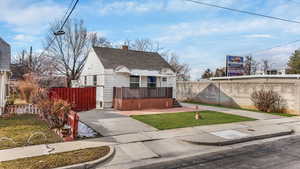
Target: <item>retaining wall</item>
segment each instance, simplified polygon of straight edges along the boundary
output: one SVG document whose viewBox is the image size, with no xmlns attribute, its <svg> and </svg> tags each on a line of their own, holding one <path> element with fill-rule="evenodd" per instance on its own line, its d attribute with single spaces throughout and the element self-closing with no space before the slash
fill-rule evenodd
<svg viewBox="0 0 300 169">
<path fill-rule="evenodd" d="M 283 78 L 250 78 L 248 79 L 239 79 L 223 80 L 219 80 L 200 82 L 177 82 L 177 100 L 183 101 L 188 100 L 211 104 L 218 104 L 226 106 L 238 107 L 247 108 L 255 108 L 251 100 L 251 94 L 255 91 L 263 89 L 271 89 L 276 92 L 280 94 L 284 99 L 287 107 L 288 113 L 295 114 L 300 114 L 300 80 L 293 78 L 289 79 Z"/>
</svg>

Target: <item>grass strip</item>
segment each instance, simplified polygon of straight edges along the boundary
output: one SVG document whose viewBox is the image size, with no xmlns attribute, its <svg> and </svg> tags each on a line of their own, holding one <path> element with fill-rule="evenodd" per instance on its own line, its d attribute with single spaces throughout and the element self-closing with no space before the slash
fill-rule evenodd
<svg viewBox="0 0 300 169">
<path fill-rule="evenodd" d="M 183 103 L 186 103 L 195 104 L 207 106 L 212 106 L 214 107 L 227 108 L 241 110 L 256 112 L 261 113 L 265 113 L 275 115 L 286 117 L 293 117 L 298 115 L 296 115 L 285 113 L 281 113 L 269 112 L 265 112 L 253 109 L 250 109 L 238 107 L 234 107 L 226 106 L 215 104 L 210 104 L 195 102 L 190 101 L 186 102 Z"/>
<path fill-rule="evenodd" d="M 234 115 L 222 113 L 221 112 L 209 111 L 201 111 L 200 114 L 202 118 L 203 119 L 197 120 L 195 118 L 195 112 L 191 112 L 171 113 L 164 114 L 142 115 L 136 115 L 130 116 L 133 118 L 161 130 L 179 128 L 198 126 L 207 125 L 220 124 L 237 122 L 248 121 L 257 120 L 251 118 Z"/>
<path fill-rule="evenodd" d="M 103 147 L 90 148 L 78 150 L 73 151 L 41 156 L 25 158 L 15 160 L 0 162 L 0 168 L 3 169 L 49 169 L 66 166 L 82 163 L 90 161 L 93 161 L 105 156 L 109 153 L 110 149 L 108 146 L 101 146 Z"/>
<path fill-rule="evenodd" d="M 6 138 L 12 139 L 15 143 L 11 141 L 5 140 L 0 141 L 0 149 L 3 149 L 19 147 L 26 145 L 31 145 L 61 142 L 62 140 L 57 134 L 50 129 L 49 128 L 45 122 L 37 118 L 37 115 L 27 114 L 23 114 L 25 115 L 16 115 L 12 117 L 8 118 L 0 118 L 0 139 L 5 137 Z M 32 135 L 33 135 L 31 139 L 30 138 L 30 143 L 27 143 L 28 138 Z M 42 133 L 44 134 L 38 134 L 37 132 Z M 45 138 L 44 136 L 46 136 L 46 140 Z M 32 134 L 37 133 L 34 135 Z"/>
</svg>

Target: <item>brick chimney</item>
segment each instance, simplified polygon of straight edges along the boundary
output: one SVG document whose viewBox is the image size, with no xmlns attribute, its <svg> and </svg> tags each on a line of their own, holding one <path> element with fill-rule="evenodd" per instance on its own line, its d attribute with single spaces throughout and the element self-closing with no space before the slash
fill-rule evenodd
<svg viewBox="0 0 300 169">
<path fill-rule="evenodd" d="M 123 45 L 122 48 L 123 50 L 127 50 L 127 52 L 129 48 L 128 45 Z"/>
</svg>

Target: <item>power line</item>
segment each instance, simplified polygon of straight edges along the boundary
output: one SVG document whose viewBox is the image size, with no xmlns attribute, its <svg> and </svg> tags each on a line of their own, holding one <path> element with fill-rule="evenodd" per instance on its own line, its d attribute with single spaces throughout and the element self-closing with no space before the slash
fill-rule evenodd
<svg viewBox="0 0 300 169">
<path fill-rule="evenodd" d="M 252 15 L 263 17 L 271 19 L 283 21 L 287 22 L 300 24 L 300 21 L 296 21 L 282 18 L 270 16 L 256 13 L 250 11 L 246 11 L 237 9 L 231 8 L 226 7 L 213 4 L 202 2 L 194 0 L 186 0 L 184 1 L 188 1 L 202 5 L 213 7 L 219 8 L 236 12 L 243 13 L 247 14 Z M 271 50 L 276 48 L 280 48 L 281 47 L 290 45 L 295 43 L 300 42 L 300 38 L 299 40 L 290 41 L 290 42 L 279 45 L 277 45 L 273 47 L 268 48 L 254 51 L 253 52 L 249 52 L 248 54 L 252 54 L 261 52 Z M 288 0 L 288 1 L 300 4 L 300 2 L 299 2 L 292 0 Z"/>
<path fill-rule="evenodd" d="M 65 19 L 65 20 L 61 26 L 60 30 L 62 30 L 64 26 L 68 20 L 70 16 L 74 10 L 77 5 L 79 1 L 80 0 L 76 0 L 76 1 L 70 12 L 66 18 Z"/>
<path fill-rule="evenodd" d="M 63 17 L 63 21 L 65 19 L 69 12 L 69 11 L 71 8 L 74 2 L 74 0 L 72 0 L 69 5 Z"/>
<path fill-rule="evenodd" d="M 276 20 L 287 22 L 300 24 L 300 21 L 291 20 L 277 17 L 261 14 L 256 13 L 249 11 L 236 9 L 227 7 L 221 6 L 215 4 L 205 3 L 207 2 L 202 2 L 194 0 L 184 0 L 187 1 L 195 3 L 206 6 L 218 8 L 232 11 L 246 14 L 257 16 L 263 17 L 271 19 Z"/>
<path fill-rule="evenodd" d="M 79 1 L 80 0 L 76 0 L 76 1 L 68 15 L 67 15 L 67 11 L 68 13 L 69 9 L 73 3 L 75 1 L 73 0 L 72 1 L 64 16 L 64 17 L 67 16 L 66 18 L 65 18 L 63 23 L 58 31 L 62 31 L 62 30 L 69 18 L 72 13 L 76 7 Z M 50 41 L 48 45 L 39 56 L 40 57 L 49 49 L 56 38 L 55 34 L 54 36 Z"/>
<path fill-rule="evenodd" d="M 262 52 L 267 51 L 278 48 L 290 45 L 296 43 L 300 42 L 300 38 L 299 40 L 296 40 L 288 42 L 283 44 L 277 45 L 276 46 L 263 49 L 258 50 L 251 52 L 247 53 L 249 54 L 253 54 Z"/>
</svg>

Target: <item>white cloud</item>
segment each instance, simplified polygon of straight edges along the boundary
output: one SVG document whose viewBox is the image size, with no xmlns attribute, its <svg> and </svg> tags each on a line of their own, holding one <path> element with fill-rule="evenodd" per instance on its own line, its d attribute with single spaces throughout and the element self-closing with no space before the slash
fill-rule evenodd
<svg viewBox="0 0 300 169">
<path fill-rule="evenodd" d="M 100 14 L 104 15 L 115 14 L 136 13 L 157 12 L 157 11 L 178 12 L 197 10 L 209 9 L 211 8 L 206 8 L 205 6 L 201 6 L 194 3 L 183 0 L 163 0 L 159 1 L 149 0 L 131 1 L 127 0 L 125 1 L 118 1 L 110 3 L 104 4 L 106 3 L 101 3 Z M 218 2 L 216 3 L 224 5 L 228 5 L 232 4 L 232 3 L 237 0 L 223 0 L 225 1 Z M 205 0 L 208 2 L 212 2 L 212 0 Z"/>
<path fill-rule="evenodd" d="M 106 37 L 104 38 L 108 37 L 108 35 L 112 32 L 108 31 L 102 30 L 104 31 L 100 30 L 93 30 L 95 31 L 90 31 L 87 33 L 94 34 L 95 34 L 99 37 Z"/>
<path fill-rule="evenodd" d="M 18 34 L 14 36 L 13 40 L 25 42 L 32 42 L 34 38 L 34 37 L 28 35 L 22 34 Z"/>
<path fill-rule="evenodd" d="M 197 10 L 210 9 L 212 8 L 207 8 L 207 6 L 200 5 L 195 3 L 183 0 L 168 0 L 165 9 L 168 11 L 186 11 Z M 204 2 L 223 5 L 228 6 L 234 3 L 237 0 L 224 0 L 217 2 L 213 0 L 201 0 Z"/>
<path fill-rule="evenodd" d="M 117 1 L 119 2 L 114 2 L 109 4 L 105 4 L 100 10 L 100 14 L 104 15 L 109 14 L 116 13 L 121 14 L 131 12 L 140 13 L 149 12 L 154 10 L 158 10 L 162 8 L 163 4 L 162 2 L 147 1 L 143 2 L 131 1 Z"/>
<path fill-rule="evenodd" d="M 250 35 L 246 35 L 243 37 L 248 38 L 273 38 L 273 36 L 269 34 L 248 34 Z"/>
<path fill-rule="evenodd" d="M 185 22 L 176 24 L 161 28 L 162 30 L 162 34 L 156 39 L 161 42 L 176 43 L 179 41 L 189 38 L 199 37 L 201 36 L 213 34 L 215 37 L 217 34 L 224 33 L 234 33 L 252 31 L 256 29 L 262 30 L 264 29 L 268 29 L 264 26 L 267 22 L 264 20 L 257 19 L 255 20 L 233 21 L 234 20 L 219 20 L 203 21 Z"/>
<path fill-rule="evenodd" d="M 0 1 L 0 21 L 5 23 L 16 32 L 28 33 L 33 34 L 38 34 L 47 27 L 49 22 L 58 17 L 61 16 L 65 8 L 55 3 L 50 0 L 46 1 L 31 3 L 27 3 L 27 1 L 10 0 Z"/>
<path fill-rule="evenodd" d="M 300 47 L 296 44 L 287 46 L 283 47 L 280 47 L 265 51 L 259 52 L 261 53 L 254 54 L 254 58 L 255 57 L 257 61 L 262 61 L 260 60 L 267 59 L 271 64 L 272 68 L 281 68 L 285 67 L 288 61 L 289 57 L 295 50 L 299 48 Z"/>
<path fill-rule="evenodd" d="M 165 10 L 170 11 L 183 11 L 199 9 L 202 7 L 194 4 L 195 3 L 185 1 L 183 0 L 171 0 L 169 1 L 168 1 L 166 6 L 165 9 Z"/>
</svg>

